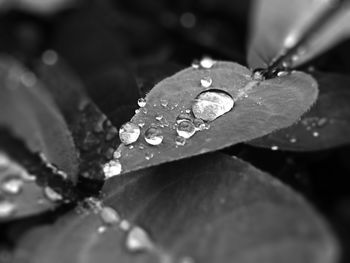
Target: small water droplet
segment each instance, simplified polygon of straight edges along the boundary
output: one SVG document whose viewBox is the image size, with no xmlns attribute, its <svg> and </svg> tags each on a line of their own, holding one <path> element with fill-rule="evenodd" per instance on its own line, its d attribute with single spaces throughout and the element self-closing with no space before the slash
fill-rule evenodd
<svg viewBox="0 0 350 263">
<path fill-rule="evenodd" d="M 121 151 L 118 147 L 118 149 L 114 151 L 113 156 L 113 158 L 118 159 L 121 157 Z"/>
<path fill-rule="evenodd" d="M 46 50 L 42 55 L 42 62 L 47 65 L 51 66 L 56 64 L 58 60 L 58 56 L 56 52 L 53 50 Z"/>
<path fill-rule="evenodd" d="M 319 132 L 315 131 L 314 131 L 312 135 L 314 136 L 312 137 L 319 137 Z"/>
<path fill-rule="evenodd" d="M 190 138 L 191 137 L 195 134 L 196 130 L 195 126 L 194 126 L 193 122 L 186 120 L 184 120 L 179 123 L 178 124 L 176 130 L 177 134 L 182 137 L 186 139 Z"/>
<path fill-rule="evenodd" d="M 195 117 L 201 119 L 205 121 L 212 121 L 219 117 L 228 112 L 232 109 L 234 105 L 234 101 L 230 95 L 224 92 L 220 91 L 207 91 L 198 95 L 198 96 L 192 106 L 192 111 Z"/>
<path fill-rule="evenodd" d="M 0 171 L 3 170 L 4 170 L 8 169 L 10 165 L 10 161 L 6 155 L 0 152 Z"/>
<path fill-rule="evenodd" d="M 197 119 L 197 118 L 193 120 L 193 123 L 196 129 L 197 130 L 201 131 L 205 129 L 206 129 L 206 125 L 204 121 L 200 119 Z"/>
<path fill-rule="evenodd" d="M 131 227 L 130 223 L 126 220 L 122 220 L 120 223 L 119 227 L 124 231 L 128 231 Z"/>
<path fill-rule="evenodd" d="M 180 23 L 183 27 L 188 28 L 193 28 L 195 26 L 196 22 L 196 18 L 194 14 L 189 12 L 185 12 L 187 13 L 183 13 L 180 17 Z"/>
<path fill-rule="evenodd" d="M 192 121 L 192 116 L 191 118 L 190 114 L 185 113 L 181 113 L 177 116 L 176 121 L 178 123 L 179 123 L 184 120 L 187 120 Z"/>
<path fill-rule="evenodd" d="M 141 143 L 139 145 L 139 149 L 141 150 L 145 148 L 145 145 Z"/>
<path fill-rule="evenodd" d="M 160 129 L 156 127 L 150 127 L 145 131 L 144 138 L 147 143 L 154 146 L 161 144 L 163 140 L 162 132 L 161 129 Z"/>
<path fill-rule="evenodd" d="M 13 203 L 9 201 L 5 200 L 0 200 L 0 218 L 7 218 L 13 215 L 16 211 L 16 205 Z"/>
<path fill-rule="evenodd" d="M 280 148 L 279 147 L 274 145 L 274 146 L 271 147 L 271 150 L 276 151 Z"/>
<path fill-rule="evenodd" d="M 293 137 L 291 137 L 289 141 L 291 142 L 289 143 L 296 143 L 297 142 L 297 138 Z"/>
<path fill-rule="evenodd" d="M 147 152 L 145 155 L 145 159 L 148 160 L 152 159 L 154 156 L 154 154 L 150 152 Z"/>
<path fill-rule="evenodd" d="M 116 176 L 120 174 L 122 170 L 122 166 L 119 160 L 112 160 L 105 164 L 104 163 L 103 170 L 105 177 L 105 179 L 108 179 L 112 177 Z"/>
<path fill-rule="evenodd" d="M 212 79 L 209 77 L 203 77 L 200 81 L 202 87 L 205 88 L 209 88 L 212 84 Z"/>
<path fill-rule="evenodd" d="M 163 116 L 158 114 L 155 116 L 155 118 L 157 121 L 161 121 L 163 118 Z"/>
<path fill-rule="evenodd" d="M 175 141 L 176 145 L 180 146 L 184 146 L 186 142 L 186 139 L 184 137 L 180 136 L 176 136 Z"/>
<path fill-rule="evenodd" d="M 279 71 L 277 74 L 278 77 L 282 77 L 288 75 L 288 72 L 286 71 Z"/>
<path fill-rule="evenodd" d="M 208 57 L 203 57 L 200 62 L 200 66 L 205 69 L 209 69 L 213 67 L 212 66 L 216 63 L 215 62 L 212 58 Z"/>
<path fill-rule="evenodd" d="M 256 72 L 255 70 L 252 76 L 252 79 L 255 81 L 260 81 L 264 80 L 264 77 L 261 71 L 260 70 L 256 70 Z"/>
<path fill-rule="evenodd" d="M 139 100 L 138 98 L 137 104 L 138 102 L 138 106 L 142 108 L 146 106 L 146 99 L 144 98 L 140 98 Z"/>
<path fill-rule="evenodd" d="M 120 219 L 120 217 L 117 211 L 111 207 L 106 206 L 101 209 L 100 214 L 101 220 L 102 220 L 104 224 L 109 225 L 115 225 L 119 223 Z"/>
<path fill-rule="evenodd" d="M 37 78 L 34 73 L 30 72 L 26 72 L 24 73 L 20 76 L 20 80 L 22 84 L 28 87 L 31 87 L 35 85 L 37 81 Z"/>
<path fill-rule="evenodd" d="M 160 99 L 160 103 L 162 107 L 167 107 L 168 105 L 168 101 L 165 99 Z"/>
<path fill-rule="evenodd" d="M 107 227 L 105 226 L 99 226 L 97 232 L 98 230 L 99 235 L 100 234 L 104 233 L 107 229 Z"/>
<path fill-rule="evenodd" d="M 137 125 L 141 128 L 143 128 L 145 124 L 144 122 L 141 122 Z"/>
<path fill-rule="evenodd" d="M 139 227 L 135 226 L 128 233 L 126 237 L 126 246 L 129 251 L 134 252 L 148 250 L 153 249 L 153 243 L 145 230 Z"/>
<path fill-rule="evenodd" d="M 22 191 L 24 182 L 23 181 L 21 177 L 15 176 L 11 176 L 6 178 L 1 182 L 1 191 L 2 191 L 7 194 L 17 195 L 18 194 Z"/>
<path fill-rule="evenodd" d="M 53 202 L 57 202 L 62 200 L 63 199 L 62 195 L 58 193 L 53 189 L 50 187 L 46 186 L 44 189 L 44 193 L 47 199 Z"/>
<path fill-rule="evenodd" d="M 198 60 L 193 60 L 192 64 L 191 65 L 193 69 L 197 69 L 201 66 L 200 65 Z"/>
<path fill-rule="evenodd" d="M 135 146 L 131 145 L 128 147 L 130 150 L 134 148 L 134 147 Z"/>
<path fill-rule="evenodd" d="M 137 109 L 135 110 L 135 114 L 137 114 L 141 111 L 138 109 Z"/>
<path fill-rule="evenodd" d="M 327 123 L 328 122 L 327 118 L 326 118 L 322 117 L 324 118 L 319 118 L 317 122 L 317 127 L 319 128 L 324 127 Z"/>
<path fill-rule="evenodd" d="M 140 129 L 139 126 L 133 123 L 129 122 L 128 122 L 124 124 L 123 124 L 120 129 L 119 131 L 119 135 L 121 142 L 127 145 L 131 144 L 137 141 L 139 137 L 140 133 Z"/>
</svg>

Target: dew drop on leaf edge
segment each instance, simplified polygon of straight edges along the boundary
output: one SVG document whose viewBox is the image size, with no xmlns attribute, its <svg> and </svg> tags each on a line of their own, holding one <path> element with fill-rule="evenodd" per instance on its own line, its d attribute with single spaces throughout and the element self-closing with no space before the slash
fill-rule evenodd
<svg viewBox="0 0 350 263">
<path fill-rule="evenodd" d="M 127 145 L 131 144 L 137 141 L 139 137 L 140 133 L 140 127 L 134 123 L 128 122 L 124 124 L 123 124 L 120 129 L 119 131 L 119 135 L 121 142 Z"/>
</svg>

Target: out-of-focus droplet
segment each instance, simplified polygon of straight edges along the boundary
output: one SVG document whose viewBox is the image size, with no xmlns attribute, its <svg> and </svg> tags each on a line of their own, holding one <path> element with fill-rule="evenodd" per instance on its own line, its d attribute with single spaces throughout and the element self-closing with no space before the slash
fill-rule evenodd
<svg viewBox="0 0 350 263">
<path fill-rule="evenodd" d="M 289 143 L 296 143 L 297 142 L 297 138 L 293 137 L 291 137 L 289 141 L 291 142 Z"/>
<path fill-rule="evenodd" d="M 112 177 L 116 176 L 120 174 L 122 170 L 122 166 L 119 160 L 112 160 L 105 164 L 104 163 L 103 170 L 105 177 L 105 179 L 108 179 Z"/>
<path fill-rule="evenodd" d="M 103 234 L 107 229 L 107 227 L 105 226 L 99 226 L 97 231 L 98 231 L 99 234 Z"/>
<path fill-rule="evenodd" d="M 42 62 L 47 65 L 51 66 L 56 64 L 58 60 L 58 56 L 56 52 L 53 50 L 46 50 L 42 55 Z"/>
<path fill-rule="evenodd" d="M 136 142 L 139 137 L 140 133 L 140 129 L 139 126 L 133 123 L 130 122 L 126 122 L 128 123 L 123 124 L 120 129 L 119 132 L 120 141 L 126 145 L 132 144 L 132 143 Z"/>
<path fill-rule="evenodd" d="M 142 108 L 146 106 L 146 99 L 142 98 L 140 98 L 139 100 L 138 98 L 137 104 L 138 102 L 138 106 Z"/>
<path fill-rule="evenodd" d="M 121 151 L 119 148 L 115 150 L 113 154 L 113 158 L 118 159 L 121 157 Z"/>
<path fill-rule="evenodd" d="M 102 220 L 104 224 L 109 225 L 115 225 L 119 223 L 120 219 L 120 217 L 117 211 L 111 207 L 109 207 L 105 206 L 104 208 L 103 206 L 100 212 L 100 214 L 101 220 Z"/>
<path fill-rule="evenodd" d="M 188 139 L 192 137 L 195 134 L 196 130 L 195 126 L 194 126 L 193 122 L 186 120 L 182 120 L 184 121 L 179 122 L 176 129 L 177 134 L 182 137 L 186 139 Z"/>
<path fill-rule="evenodd" d="M 155 116 L 155 118 L 157 121 L 161 121 L 163 118 L 163 116 L 158 114 Z"/>
<path fill-rule="evenodd" d="M 176 136 L 175 141 L 176 145 L 181 146 L 185 145 L 186 143 L 186 139 L 185 138 L 180 136 Z"/>
<path fill-rule="evenodd" d="M 319 137 L 319 132 L 315 131 L 312 133 L 313 137 Z"/>
<path fill-rule="evenodd" d="M 7 194 L 17 195 L 18 194 L 22 191 L 24 182 L 22 178 L 18 176 L 11 176 L 6 178 L 1 182 L 0 187 L 1 191 Z"/>
<path fill-rule="evenodd" d="M 213 67 L 212 66 L 216 63 L 215 62 L 212 58 L 208 57 L 203 57 L 200 62 L 200 66 L 205 69 L 209 69 Z"/>
<path fill-rule="evenodd" d="M 180 17 L 180 22 L 183 27 L 188 28 L 193 28 L 195 26 L 196 22 L 196 18 L 194 14 L 189 12 L 187 12 L 183 13 Z"/>
<path fill-rule="evenodd" d="M 62 195 L 56 192 L 55 190 L 48 186 L 47 185 L 44 189 L 44 193 L 47 199 L 53 202 L 57 202 L 62 200 L 63 199 Z"/>
<path fill-rule="evenodd" d="M 132 252 L 136 252 L 148 250 L 153 249 L 153 243 L 145 230 L 139 227 L 135 226 L 128 233 L 126 237 L 126 246 L 128 250 Z"/>
<path fill-rule="evenodd" d="M 323 127 L 327 124 L 328 120 L 329 119 L 322 117 L 324 118 L 319 118 L 317 122 L 317 127 L 319 128 Z"/>
<path fill-rule="evenodd" d="M 221 91 L 207 91 L 198 95 L 194 102 L 192 106 L 192 111 L 195 117 L 201 119 L 205 121 L 212 121 L 228 112 L 232 109 L 234 105 L 234 101 L 230 95 L 225 92 Z"/>
<path fill-rule="evenodd" d="M 6 155 L 1 152 L 0 153 L 0 171 L 2 170 L 6 170 L 10 165 L 10 161 Z"/>
<path fill-rule="evenodd" d="M 200 66 L 200 64 L 198 60 L 194 60 L 191 65 L 193 69 L 198 69 Z"/>
<path fill-rule="evenodd" d="M 35 74 L 31 72 L 25 72 L 20 76 L 20 80 L 22 84 L 28 87 L 31 87 L 35 85 L 37 81 L 37 78 Z"/>
<path fill-rule="evenodd" d="M 274 145 L 274 146 L 271 147 L 271 150 L 276 151 L 280 148 L 279 147 Z"/>
<path fill-rule="evenodd" d="M 0 200 L 0 219 L 5 218 L 7 218 L 11 216 L 15 213 L 17 209 L 16 210 L 16 205 L 12 202 L 5 200 Z"/>
<path fill-rule="evenodd" d="M 145 131 L 144 138 L 147 143 L 154 146 L 161 144 L 163 140 L 163 137 L 161 129 L 157 127 L 150 127 Z"/>
<path fill-rule="evenodd" d="M 129 222 L 126 220 L 122 220 L 120 223 L 119 227 L 124 231 L 126 231 L 130 230 L 131 226 Z"/>
<path fill-rule="evenodd" d="M 203 77 L 200 81 L 202 87 L 205 88 L 209 88 L 212 84 L 212 78 L 207 76 L 208 77 Z"/>
</svg>

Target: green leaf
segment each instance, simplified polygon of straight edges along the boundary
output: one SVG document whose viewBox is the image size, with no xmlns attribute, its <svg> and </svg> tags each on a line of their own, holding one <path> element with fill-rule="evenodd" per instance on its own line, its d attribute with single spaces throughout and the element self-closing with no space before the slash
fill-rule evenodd
<svg viewBox="0 0 350 263">
<path fill-rule="evenodd" d="M 261 138 L 249 142 L 250 145 L 266 148 L 277 147 L 282 150 L 295 151 L 316 151 L 329 149 L 349 144 L 350 140 L 349 136 L 350 130 L 350 107 L 349 103 L 350 97 L 350 92 L 349 88 L 350 78 L 346 76 L 337 74 L 328 74 L 320 72 L 314 75 L 319 84 L 320 92 L 319 97 L 315 105 L 306 113 L 302 116 L 301 120 L 292 126 L 275 132 Z"/>
<path fill-rule="evenodd" d="M 308 61 L 346 38 L 350 36 L 350 4 L 346 1 L 339 1 L 335 0 L 327 1 L 307 1 L 299 0 L 295 1 L 281 0 L 266 0 L 262 1 L 254 1 L 251 17 L 250 39 L 248 45 L 248 54 L 247 58 L 248 64 L 251 68 L 265 68 L 277 58 L 284 55 L 287 51 L 302 43 L 300 47 L 293 52 L 292 67 L 298 66 Z"/>
<path fill-rule="evenodd" d="M 78 169 L 78 159 L 74 143 L 70 132 L 65 121 L 57 108 L 55 103 L 40 82 L 36 78 L 34 74 L 26 70 L 17 62 L 13 59 L 8 57 L 1 57 L 0 60 L 0 114 L 0 126 L 7 128 L 26 143 L 29 148 L 32 152 L 39 152 L 43 153 L 49 162 L 54 164 L 60 169 L 67 173 L 69 177 L 72 181 L 76 181 Z"/>
<path fill-rule="evenodd" d="M 136 226 L 145 230 L 149 237 L 146 248 L 138 253 L 129 250 L 131 246 L 126 246 L 126 239 L 131 233 L 121 229 L 121 224 L 108 225 L 104 233 L 99 233 L 98 229 L 103 225 L 99 213 L 71 213 L 58 221 L 54 226 L 42 228 L 30 233 L 23 239 L 16 252 L 17 260 L 28 262 L 72 262 L 76 263 L 101 262 L 164 262 L 179 262 L 188 256 L 195 262 L 245 262 L 249 263 L 260 262 L 279 263 L 284 262 L 327 263 L 336 262 L 338 254 L 337 244 L 323 220 L 302 197 L 267 174 L 236 158 L 220 154 L 212 154 L 171 163 L 121 176 L 108 181 L 103 191 L 105 195 L 104 204 L 118 211 L 121 218 L 131 223 L 131 229 Z"/>
<path fill-rule="evenodd" d="M 318 93 L 317 84 L 309 75 L 299 72 L 293 72 L 288 75 L 264 81 L 254 80 L 250 71 L 246 68 L 235 63 L 227 62 L 218 62 L 210 69 L 200 69 L 188 68 L 158 83 L 146 97 L 146 106 L 139 111 L 131 120 L 132 123 L 142 126 L 141 134 L 137 142 L 131 145 L 121 145 L 118 149 L 121 153 L 120 163 L 124 172 L 135 170 L 154 165 L 222 149 L 229 146 L 265 135 L 275 130 L 292 125 L 315 102 Z M 176 121 L 179 114 L 191 111 L 192 107 L 198 95 L 209 90 L 223 92 L 227 95 L 231 96 L 235 104 L 232 110 L 212 121 L 207 124 L 210 128 L 199 131 L 186 141 L 185 145 L 179 147 L 176 143 Z M 146 130 L 154 126 L 161 130 L 163 141 L 160 145 L 154 146 L 147 143 L 144 138 Z M 201 78 L 211 77 L 212 81 L 212 86 L 208 89 L 201 87 Z"/>
</svg>

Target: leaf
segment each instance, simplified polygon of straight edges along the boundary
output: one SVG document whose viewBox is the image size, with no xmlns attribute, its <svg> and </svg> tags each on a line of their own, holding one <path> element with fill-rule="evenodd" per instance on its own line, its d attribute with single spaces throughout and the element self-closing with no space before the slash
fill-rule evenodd
<svg viewBox="0 0 350 263">
<path fill-rule="evenodd" d="M 314 75 L 319 84 L 320 92 L 319 97 L 315 105 L 306 113 L 302 116 L 301 120 L 292 126 L 275 132 L 247 143 L 251 145 L 266 148 L 277 147 L 282 150 L 295 151 L 316 151 L 329 149 L 345 145 L 350 143 L 349 132 L 350 134 L 350 92 L 349 88 L 350 78 L 344 75 L 334 74 L 318 73 Z"/>
<path fill-rule="evenodd" d="M 97 213 L 72 213 L 61 219 L 51 228 L 38 229 L 24 238 L 16 252 L 17 259 L 27 259 L 27 262 L 85 262 L 126 262 L 165 262 L 182 262 L 186 256 L 197 262 L 260 262 L 292 262 L 323 263 L 336 262 L 338 251 L 337 244 L 328 228 L 320 217 L 302 197 L 267 174 L 238 159 L 216 153 L 164 165 L 111 179 L 104 188 L 105 204 L 117 210 L 120 214 L 121 218 L 143 228 L 150 237 L 151 245 L 142 253 L 131 253 L 125 246 L 127 233 L 120 229 L 120 225 L 109 226 L 102 235 L 96 230 L 103 224 Z"/>
<path fill-rule="evenodd" d="M 265 68 L 277 58 L 284 55 L 287 51 L 295 48 L 291 55 L 295 55 L 292 63 L 294 68 L 306 62 L 348 37 L 350 33 L 350 4 L 346 1 L 338 1 L 334 0 L 321 2 L 313 1 L 263 0 L 265 1 L 254 1 L 251 17 L 250 39 L 248 45 L 248 54 L 247 58 L 248 64 L 251 68 Z M 300 42 L 301 46 L 297 48 Z"/>
<path fill-rule="evenodd" d="M 104 176 L 101 165 L 110 160 L 115 149 L 119 143 L 119 139 L 117 135 L 117 130 L 107 118 L 87 95 L 83 85 L 80 81 L 69 69 L 61 58 L 57 58 L 55 63 L 48 64 L 42 63 L 38 65 L 37 70 L 39 76 L 46 85 L 47 89 L 56 102 L 64 117 L 72 133 L 74 141 L 79 152 L 80 160 L 80 172 L 85 178 L 103 180 Z"/>
<path fill-rule="evenodd" d="M 26 70 L 13 59 L 6 57 L 0 57 L 0 79 L 1 83 L 0 88 L 0 125 L 12 131 L 18 137 L 25 141 L 25 142 L 32 152 L 39 152 L 43 153 L 49 162 L 54 164 L 60 169 L 67 173 L 69 177 L 72 181 L 76 181 L 78 169 L 78 161 L 74 144 L 71 135 L 65 122 L 54 102 L 44 89 L 41 84 L 32 73 Z"/>
<path fill-rule="evenodd" d="M 316 100 L 318 91 L 316 82 L 309 76 L 300 72 L 294 72 L 289 75 L 265 81 L 256 81 L 252 79 L 250 70 L 235 63 L 225 62 L 217 62 L 210 70 L 188 68 L 158 83 L 146 97 L 147 104 L 130 121 L 135 124 L 143 124 L 138 141 L 131 146 L 122 144 L 118 149 L 121 153 L 120 163 L 124 172 L 138 169 L 221 149 L 242 142 L 265 135 L 273 131 L 293 124 Z M 209 123 L 210 128 L 198 132 L 182 146 L 178 146 L 175 141 L 177 136 L 175 128 L 176 120 L 180 113 L 191 110 L 197 95 L 207 90 L 200 86 L 200 79 L 209 76 L 212 80 L 211 90 L 223 90 L 233 98 L 235 105 L 231 111 Z M 147 129 L 154 126 L 158 127 L 161 131 L 164 138 L 162 143 L 157 146 L 150 145 L 145 141 L 144 136 Z M 167 102 L 166 107 L 162 106 L 162 101 Z"/>
</svg>

